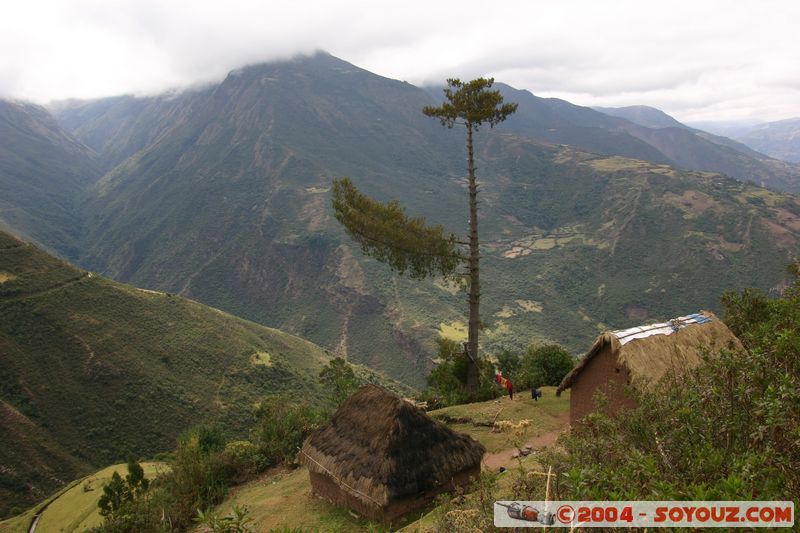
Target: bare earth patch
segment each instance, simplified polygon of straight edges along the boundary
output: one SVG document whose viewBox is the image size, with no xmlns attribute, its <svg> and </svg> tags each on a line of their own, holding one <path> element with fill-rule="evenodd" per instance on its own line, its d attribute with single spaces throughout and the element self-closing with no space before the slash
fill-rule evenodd
<svg viewBox="0 0 800 533">
<path fill-rule="evenodd" d="M 670 192 L 664 194 L 663 198 L 666 203 L 680 209 L 684 214 L 684 218 L 694 218 L 716 205 L 714 201 L 710 196 L 698 191 L 685 191 L 681 196 Z"/>
<path fill-rule="evenodd" d="M 526 445 L 531 447 L 534 451 L 555 445 L 559 437 L 568 425 L 569 421 L 569 412 L 567 411 L 558 415 L 558 419 L 562 426 L 558 428 L 533 437 L 526 441 Z M 496 471 L 501 467 L 507 467 L 512 464 L 514 454 L 518 452 L 518 449 L 514 447 L 494 453 L 487 453 L 484 457 L 482 463 L 482 469 L 489 471 Z"/>
<path fill-rule="evenodd" d="M 786 248 L 793 248 L 797 242 L 797 236 L 787 228 L 774 222 L 765 220 L 764 222 L 768 230 L 773 236 L 777 245 Z"/>
<path fill-rule="evenodd" d="M 776 214 L 779 221 L 783 224 L 789 227 L 792 231 L 800 232 L 800 218 L 790 211 L 784 208 L 776 208 L 771 210 Z"/>
<path fill-rule="evenodd" d="M 466 341 L 468 336 L 467 331 L 467 326 L 463 322 L 457 321 L 449 323 L 440 323 L 439 328 L 439 332 L 440 336 L 449 339 L 456 341 Z"/>
<path fill-rule="evenodd" d="M 535 312 L 539 313 L 543 312 L 543 307 L 541 303 L 536 301 L 530 300 L 515 300 L 515 302 L 523 311 L 528 312 Z"/>
</svg>

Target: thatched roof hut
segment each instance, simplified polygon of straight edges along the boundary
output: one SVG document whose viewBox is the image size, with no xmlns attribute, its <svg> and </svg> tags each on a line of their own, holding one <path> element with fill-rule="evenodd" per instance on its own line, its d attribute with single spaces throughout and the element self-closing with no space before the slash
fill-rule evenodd
<svg viewBox="0 0 800 533">
<path fill-rule="evenodd" d="M 741 344 L 723 322 L 710 312 L 703 311 L 661 323 L 603 333 L 586 354 L 564 378 L 555 394 L 560 395 L 566 388 L 571 388 L 570 404 L 571 408 L 570 418 L 572 424 L 594 409 L 594 394 L 600 390 L 608 397 L 610 410 L 634 406 L 634 402 L 625 392 L 626 386 L 645 387 L 657 382 L 670 370 L 688 369 L 700 365 L 702 348 L 714 351 L 723 348 L 741 348 Z"/>
<path fill-rule="evenodd" d="M 300 459 L 309 469 L 313 493 L 336 504 L 350 507 L 366 517 L 388 523 L 405 513 L 428 502 L 438 493 L 451 490 L 478 475 L 485 448 L 469 436 L 457 433 L 427 415 L 423 410 L 376 386 L 366 385 L 347 399 L 335 413 L 330 422 L 313 433 L 306 441 L 300 453 Z"/>
</svg>

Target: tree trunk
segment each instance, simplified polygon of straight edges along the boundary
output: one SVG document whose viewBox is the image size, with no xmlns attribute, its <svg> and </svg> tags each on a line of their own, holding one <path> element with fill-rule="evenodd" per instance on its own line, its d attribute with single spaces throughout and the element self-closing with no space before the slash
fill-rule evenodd
<svg viewBox="0 0 800 533">
<path fill-rule="evenodd" d="M 478 363 L 479 359 L 478 346 L 479 326 L 480 322 L 479 311 L 480 290 L 479 263 L 478 218 L 477 201 L 477 187 L 473 154 L 473 127 L 471 123 L 467 123 L 468 178 L 469 182 L 469 259 L 468 268 L 470 281 L 469 292 L 469 307 L 468 342 L 467 346 L 469 363 L 467 377 L 467 390 L 472 397 L 477 390 L 479 379 L 479 372 Z"/>
</svg>

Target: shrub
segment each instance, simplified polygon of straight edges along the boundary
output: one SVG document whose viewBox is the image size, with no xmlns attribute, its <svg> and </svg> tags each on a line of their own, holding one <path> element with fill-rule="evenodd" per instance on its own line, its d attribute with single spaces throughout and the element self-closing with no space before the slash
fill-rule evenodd
<svg viewBox="0 0 800 533">
<path fill-rule="evenodd" d="M 342 357 L 336 357 L 329 362 L 322 370 L 319 375 L 320 381 L 324 386 L 332 403 L 338 406 L 358 388 L 360 384 L 351 366 Z"/>
<path fill-rule="evenodd" d="M 234 505 L 229 515 L 220 517 L 218 514 L 210 510 L 204 512 L 199 510 L 194 521 L 201 526 L 200 531 L 204 533 L 252 533 L 254 530 L 249 526 L 253 519 L 248 516 L 248 509 L 245 505 L 241 507 Z"/>
<path fill-rule="evenodd" d="M 467 403 L 473 401 L 483 401 L 497 397 L 499 393 L 494 381 L 494 367 L 491 362 L 484 358 L 479 361 L 479 383 L 475 396 L 471 397 L 466 388 L 468 363 L 462 347 L 458 342 L 443 338 L 438 338 L 437 343 L 439 363 L 431 372 L 428 378 L 428 384 L 430 389 L 420 398 L 428 402 L 429 407 L 438 406 L 446 406 Z"/>
<path fill-rule="evenodd" d="M 179 441 L 172 470 L 165 478 L 165 487 L 169 500 L 168 515 L 173 526 L 184 528 L 189 526 L 193 517 L 198 509 L 205 509 L 220 502 L 227 492 L 228 474 L 223 457 L 225 442 L 218 428 L 204 425 L 191 429 L 182 435 Z"/>
<path fill-rule="evenodd" d="M 110 481 L 110 482 L 103 487 L 103 493 L 98 502 L 100 513 L 103 517 L 114 515 L 125 504 L 143 496 L 149 487 L 149 480 L 145 478 L 143 469 L 140 464 L 131 458 L 127 463 L 128 474 L 124 480 L 115 470 Z"/>
<path fill-rule="evenodd" d="M 324 419 L 322 412 L 305 403 L 293 402 L 281 395 L 264 400 L 256 409 L 257 423 L 251 431 L 251 439 L 261 457 L 262 467 L 284 462 L 290 463 L 295 461 L 297 451 L 311 431 L 321 424 Z"/>
<path fill-rule="evenodd" d="M 559 385 L 564 376 L 573 368 L 575 361 L 564 348 L 556 344 L 548 344 L 537 346 L 531 344 L 521 362 L 517 386 L 520 390 L 531 387 L 552 386 Z"/>
<path fill-rule="evenodd" d="M 504 349 L 497 357 L 498 367 L 501 373 L 505 376 L 513 380 L 518 378 L 518 373 L 521 367 L 521 359 L 519 355 Z"/>
<path fill-rule="evenodd" d="M 259 452 L 257 447 L 249 441 L 243 440 L 236 440 L 227 443 L 223 452 L 223 461 L 225 465 L 228 479 L 233 483 L 240 483 L 245 481 L 260 471 L 265 467 L 263 457 Z"/>
</svg>

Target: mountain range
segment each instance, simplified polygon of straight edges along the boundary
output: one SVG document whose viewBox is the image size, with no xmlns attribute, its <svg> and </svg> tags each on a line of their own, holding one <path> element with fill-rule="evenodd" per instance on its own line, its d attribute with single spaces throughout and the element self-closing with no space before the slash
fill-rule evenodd
<svg viewBox="0 0 800 533">
<path fill-rule="evenodd" d="M 662 111 L 648 106 L 629 106 L 620 108 L 595 107 L 594 109 L 609 115 L 623 118 L 640 125 L 651 128 L 669 128 L 673 127 L 686 129 L 720 144 L 724 144 L 758 159 L 764 159 L 764 153 L 771 159 L 776 159 L 791 163 L 800 163 L 800 117 L 771 122 L 752 123 L 732 122 L 710 122 L 700 123 L 697 128 L 684 125 Z"/>
<path fill-rule="evenodd" d="M 766 123 L 757 125 L 740 134 L 737 138 L 742 142 L 753 148 L 776 158 L 800 164 L 800 118 L 793 118 L 784 120 Z"/>
<path fill-rule="evenodd" d="M 85 102 L 64 102 L 47 110 L 27 105 L 5 104 L 24 120 L 42 116 L 37 151 L 74 145 L 80 154 L 81 181 L 52 196 L 63 199 L 58 205 L 24 203 L 49 187 L 15 187 L 14 174 L 0 173 L 0 194 L 11 206 L 26 205 L 26 219 L 2 217 L 2 224 L 85 268 L 137 286 L 184 295 L 259 323 L 305 337 L 330 350 L 416 385 L 423 384 L 435 335 L 462 336 L 465 296 L 457 286 L 437 280 L 418 282 L 396 277 L 381 264 L 361 254 L 333 219 L 330 207 L 331 179 L 348 175 L 365 192 L 381 200 L 397 199 L 413 213 L 461 234 L 466 228 L 464 132 L 443 128 L 420 111 L 441 99 L 441 91 L 385 78 L 323 53 L 288 61 L 249 66 L 232 72 L 222 82 L 186 92 L 152 97 L 124 96 Z M 484 349 L 522 349 L 531 341 L 557 340 L 576 352 L 583 350 L 600 328 L 627 326 L 700 308 L 716 309 L 723 289 L 778 287 L 800 236 L 800 206 L 796 197 L 773 189 L 798 190 L 797 167 L 759 154 L 734 142 L 681 126 L 656 127 L 497 84 L 508 100 L 520 103 L 518 112 L 499 128 L 481 130 L 476 138 L 484 263 Z M 68 183 L 34 157 L 27 168 L 10 152 L 9 167 L 54 177 L 61 187 Z M 69 161 L 72 153 L 64 148 L 50 152 Z M 65 231 L 64 216 L 74 217 Z"/>
</svg>

